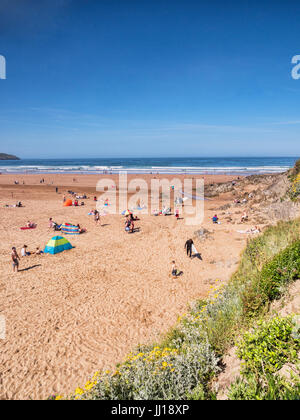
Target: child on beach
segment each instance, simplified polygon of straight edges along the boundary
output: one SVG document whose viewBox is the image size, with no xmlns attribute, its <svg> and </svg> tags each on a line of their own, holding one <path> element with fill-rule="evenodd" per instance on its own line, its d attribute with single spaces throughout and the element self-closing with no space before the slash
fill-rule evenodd
<svg viewBox="0 0 300 420">
<path fill-rule="evenodd" d="M 18 273 L 19 269 L 19 261 L 20 259 L 18 255 L 15 247 L 12 247 L 12 251 L 11 255 L 12 259 L 13 270 L 15 273 L 15 268 Z"/>
<path fill-rule="evenodd" d="M 100 226 L 101 224 L 100 219 L 100 215 L 97 209 L 96 211 L 95 209 L 94 214 L 94 218 L 96 225 L 100 222 Z"/>
<path fill-rule="evenodd" d="M 177 269 L 175 261 L 173 259 L 172 264 L 172 274 L 173 278 L 177 278 L 182 272 L 181 272 Z"/>
<path fill-rule="evenodd" d="M 212 217 L 212 222 L 216 224 L 217 224 L 219 220 L 217 215 L 214 215 L 213 219 Z"/>
</svg>

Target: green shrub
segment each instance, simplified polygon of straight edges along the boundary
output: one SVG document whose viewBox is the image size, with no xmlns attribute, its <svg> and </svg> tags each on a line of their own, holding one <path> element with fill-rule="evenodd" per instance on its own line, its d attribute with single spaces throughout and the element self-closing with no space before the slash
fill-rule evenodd
<svg viewBox="0 0 300 420">
<path fill-rule="evenodd" d="M 287 285 L 290 282 L 300 277 L 300 240 L 298 240 L 277 255 L 270 261 L 263 266 L 260 276 L 260 290 L 271 300 L 279 298 L 281 294 L 282 287 Z"/>
<path fill-rule="evenodd" d="M 273 373 L 281 369 L 284 364 L 288 362 L 293 362 L 297 360 L 297 353 L 300 349 L 300 342 L 299 337 L 295 332 L 295 327 L 299 332 L 299 323 L 296 327 L 292 317 L 283 318 L 277 317 L 267 322 L 259 322 L 254 332 L 248 332 L 244 335 L 242 340 L 239 344 L 237 353 L 238 357 L 244 361 L 242 372 L 245 374 L 250 373 L 259 375 L 264 374 Z"/>
<path fill-rule="evenodd" d="M 123 364 L 119 366 L 118 370 L 112 374 L 111 373 L 101 374 L 90 383 L 83 389 L 78 388 L 75 392 L 74 399 L 125 400 L 155 400 L 186 399 L 188 395 L 193 395 L 194 398 L 203 398 L 206 386 L 210 379 L 218 370 L 218 360 L 204 336 L 198 331 L 198 340 L 194 341 L 196 334 L 193 335 L 192 342 L 186 342 L 182 347 L 180 351 L 175 349 L 154 347 L 151 352 L 134 354 L 131 354 Z"/>
<path fill-rule="evenodd" d="M 244 289 L 241 294 L 242 305 L 243 311 L 243 319 L 249 320 L 258 316 L 267 310 L 267 306 L 268 298 L 265 292 L 262 291 L 259 284 L 259 281 L 254 279 L 252 283 L 246 285 Z"/>
<path fill-rule="evenodd" d="M 267 375 L 259 381 L 255 375 L 250 375 L 245 378 L 238 378 L 231 386 L 228 395 L 229 400 L 300 400 L 300 383 L 299 376 L 294 378 L 291 382 L 276 375 Z"/>
</svg>

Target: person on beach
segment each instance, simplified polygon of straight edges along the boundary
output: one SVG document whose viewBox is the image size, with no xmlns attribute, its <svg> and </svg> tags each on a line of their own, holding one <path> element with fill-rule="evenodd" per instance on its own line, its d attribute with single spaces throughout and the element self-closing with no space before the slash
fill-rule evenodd
<svg viewBox="0 0 300 420">
<path fill-rule="evenodd" d="M 97 209 L 96 211 L 95 209 L 94 214 L 94 218 L 96 225 L 100 222 L 100 215 Z"/>
<path fill-rule="evenodd" d="M 241 219 L 241 223 L 242 223 L 248 220 L 248 216 L 246 212 L 247 211 L 245 211 L 242 216 Z"/>
<path fill-rule="evenodd" d="M 86 229 L 85 228 L 81 228 L 79 224 L 77 224 L 77 228 L 79 229 L 79 233 L 81 234 L 86 232 Z"/>
<path fill-rule="evenodd" d="M 179 218 L 179 209 L 176 209 L 175 214 L 176 219 L 178 220 Z"/>
<path fill-rule="evenodd" d="M 217 224 L 218 223 L 218 219 L 219 220 L 217 215 L 214 215 L 212 219 L 212 222 Z"/>
<path fill-rule="evenodd" d="M 23 257 L 30 256 L 31 254 L 31 253 L 27 251 L 27 247 L 28 249 L 27 245 L 24 245 L 22 249 L 21 250 L 21 256 Z"/>
<path fill-rule="evenodd" d="M 173 278 L 177 278 L 178 276 L 182 274 L 183 273 L 178 271 L 180 270 L 178 270 L 175 262 L 173 259 L 172 264 L 172 274 Z"/>
<path fill-rule="evenodd" d="M 37 247 L 36 250 L 35 254 L 38 255 L 42 255 L 44 252 L 39 249 L 41 248 Z"/>
<path fill-rule="evenodd" d="M 193 241 L 194 240 L 190 239 L 186 241 L 185 246 L 187 254 L 187 257 L 188 255 L 191 259 L 192 253 L 192 249 Z"/>
<path fill-rule="evenodd" d="M 134 223 L 128 218 L 126 218 L 125 225 L 125 231 L 127 231 L 129 233 L 131 229 L 131 233 L 133 233 L 134 229 Z"/>
<path fill-rule="evenodd" d="M 20 259 L 18 255 L 15 247 L 12 247 L 12 254 L 11 252 L 12 262 L 13 270 L 15 273 L 15 269 L 18 273 L 19 269 L 19 261 Z"/>
</svg>

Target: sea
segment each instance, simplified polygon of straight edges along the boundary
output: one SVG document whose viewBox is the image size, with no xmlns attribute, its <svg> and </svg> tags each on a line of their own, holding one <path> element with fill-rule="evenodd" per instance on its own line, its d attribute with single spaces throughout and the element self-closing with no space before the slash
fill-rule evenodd
<svg viewBox="0 0 300 420">
<path fill-rule="evenodd" d="M 271 174 L 284 172 L 293 166 L 298 157 L 176 157 L 152 158 L 148 157 L 146 158 L 98 158 L 54 159 L 23 159 L 16 161 L 0 161 L 0 172 L 4 174 L 101 174 L 118 173 L 122 171 L 135 174 L 218 174 L 239 175 L 262 174 Z"/>
</svg>

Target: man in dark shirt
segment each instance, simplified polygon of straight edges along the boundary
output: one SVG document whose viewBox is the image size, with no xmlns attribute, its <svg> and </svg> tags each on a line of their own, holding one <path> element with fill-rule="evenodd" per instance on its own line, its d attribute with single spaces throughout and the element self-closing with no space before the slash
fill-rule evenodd
<svg viewBox="0 0 300 420">
<path fill-rule="evenodd" d="M 188 255 L 191 259 L 192 253 L 192 249 L 193 241 L 194 240 L 190 239 L 186 241 L 185 246 L 187 253 L 187 257 Z"/>
</svg>

